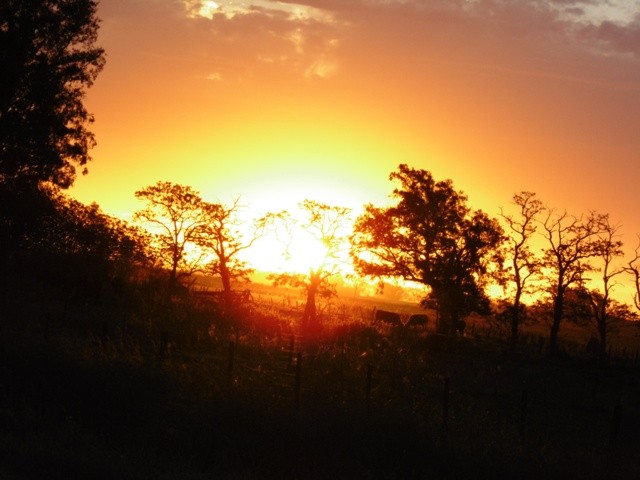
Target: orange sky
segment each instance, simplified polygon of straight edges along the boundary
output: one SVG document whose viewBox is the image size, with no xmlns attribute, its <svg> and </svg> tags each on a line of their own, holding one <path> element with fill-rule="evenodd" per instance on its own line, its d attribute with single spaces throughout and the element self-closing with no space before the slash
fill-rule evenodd
<svg viewBox="0 0 640 480">
<path fill-rule="evenodd" d="M 496 215 L 518 190 L 534 190 L 548 205 L 578 214 L 593 209 L 608 213 L 624 227 L 628 248 L 633 247 L 640 228 L 636 196 L 640 163 L 640 1 L 542 0 L 305 0 L 293 1 L 101 0 L 98 15 L 102 20 L 99 42 L 107 51 L 107 65 L 88 94 L 85 104 L 97 119 L 93 128 L 98 142 L 87 176 L 78 179 L 71 193 L 84 202 L 97 201 L 106 212 L 125 217 L 140 206 L 133 191 L 162 179 L 192 185 L 208 199 L 225 201 L 235 194 L 257 210 L 288 208 L 305 197 L 355 207 L 369 201 L 383 202 L 393 187 L 387 176 L 400 162 L 431 171 L 437 179 L 449 178 L 469 196 L 471 205 Z"/>
</svg>

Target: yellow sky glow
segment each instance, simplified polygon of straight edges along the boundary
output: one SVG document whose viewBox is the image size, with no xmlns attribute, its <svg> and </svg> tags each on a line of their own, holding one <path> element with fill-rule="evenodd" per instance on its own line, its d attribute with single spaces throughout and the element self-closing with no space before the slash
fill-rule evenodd
<svg viewBox="0 0 640 480">
<path fill-rule="evenodd" d="M 640 118 L 640 47 L 630 40 L 640 28 L 640 6 L 635 2 L 581 2 L 570 8 L 563 2 L 542 0 L 534 2 L 408 2 L 397 0 L 360 0 L 340 2 L 245 0 L 241 1 L 157 0 L 153 2 L 100 0 L 98 14 L 102 20 L 99 42 L 107 51 L 107 65 L 88 94 L 86 104 L 97 120 L 93 127 L 98 142 L 87 177 L 79 177 L 70 193 L 83 202 L 97 201 L 106 212 L 128 219 L 140 205 L 133 192 L 162 179 L 193 186 L 208 200 L 225 202 L 238 195 L 255 215 L 293 207 L 306 198 L 359 209 L 366 202 L 385 203 L 393 187 L 387 177 L 401 162 L 431 171 L 437 179 L 451 178 L 455 186 L 468 194 L 470 204 L 494 216 L 521 190 L 534 191 L 549 206 L 578 214 L 593 209 L 606 212 L 623 225 L 627 248 L 633 248 L 640 223 L 636 209 Z"/>
</svg>

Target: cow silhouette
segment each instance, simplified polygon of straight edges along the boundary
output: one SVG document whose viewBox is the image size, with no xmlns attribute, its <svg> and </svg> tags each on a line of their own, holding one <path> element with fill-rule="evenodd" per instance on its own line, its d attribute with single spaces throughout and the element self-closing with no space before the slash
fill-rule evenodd
<svg viewBox="0 0 640 480">
<path fill-rule="evenodd" d="M 425 314 L 412 314 L 409 318 L 406 325 L 409 326 L 415 326 L 426 327 L 428 323 L 428 316 Z"/>
<path fill-rule="evenodd" d="M 383 322 L 391 325 L 398 326 L 402 325 L 401 319 L 399 314 L 395 312 L 388 311 L 377 309 L 374 312 L 374 320 Z"/>
</svg>

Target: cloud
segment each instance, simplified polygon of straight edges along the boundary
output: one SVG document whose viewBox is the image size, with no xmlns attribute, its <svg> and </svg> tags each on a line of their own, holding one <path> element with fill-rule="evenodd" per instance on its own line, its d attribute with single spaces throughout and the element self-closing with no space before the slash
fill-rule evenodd
<svg viewBox="0 0 640 480">
<path fill-rule="evenodd" d="M 305 72 L 305 78 L 321 78 L 325 79 L 330 78 L 335 75 L 338 67 L 336 63 L 330 60 L 321 58 L 316 61 L 307 68 Z"/>
<path fill-rule="evenodd" d="M 626 25 L 622 25 L 609 21 L 604 21 L 598 25 L 590 25 L 586 26 L 579 31 L 582 38 L 590 42 L 597 42 L 600 50 L 606 53 L 616 52 L 624 54 L 631 54 L 640 60 L 640 16 L 637 16 L 634 21 Z"/>
<path fill-rule="evenodd" d="M 211 0 L 183 0 L 183 3 L 188 15 L 193 18 L 202 17 L 211 19 L 216 13 L 220 11 L 220 4 L 215 1 Z"/>
<path fill-rule="evenodd" d="M 379 25 L 381 18 L 392 29 L 394 25 L 420 24 L 435 34 L 463 26 L 468 31 L 497 36 L 507 34 L 514 38 L 528 37 L 545 39 L 552 34 L 562 45 L 580 43 L 587 49 L 597 46 L 600 53 L 609 53 L 619 51 L 638 54 L 638 17 L 640 13 L 640 2 L 636 0 L 419 0 L 412 1 L 399 0 L 281 0 L 281 3 L 306 6 L 324 10 L 346 24 L 355 24 L 365 28 L 367 24 Z"/>
<path fill-rule="evenodd" d="M 217 72 L 214 72 L 209 74 L 205 77 L 207 80 L 214 81 L 222 81 L 223 79 L 222 75 L 221 74 Z"/>
<path fill-rule="evenodd" d="M 227 64 L 227 68 L 246 71 L 242 77 L 261 75 L 262 69 L 266 66 L 272 70 L 278 68 L 284 74 L 296 74 L 301 78 L 317 76 L 327 77 L 335 72 L 337 62 L 332 58 L 339 44 L 336 40 L 336 27 L 330 15 L 323 13 L 318 15 L 309 7 L 282 6 L 275 2 L 264 2 L 231 4 L 227 5 L 221 1 L 219 7 L 213 15 L 192 17 L 198 24 L 204 47 L 212 61 L 219 61 Z M 196 2 L 189 11 L 200 8 L 202 2 Z M 224 78 L 233 78 L 233 75 L 224 75 Z"/>
<path fill-rule="evenodd" d="M 207 77 L 212 70 L 226 83 L 266 76 L 284 82 L 316 78 L 381 77 L 394 73 L 407 78 L 420 78 L 432 68 L 463 70 L 481 75 L 505 72 L 561 78 L 588 78 L 594 83 L 633 86 L 637 81 L 622 68 L 600 68 L 600 63 L 617 54 L 627 55 L 627 62 L 640 62 L 640 31 L 638 17 L 629 16 L 629 12 L 640 11 L 640 3 L 623 0 L 354 0 L 214 0 L 154 0 L 101 0 L 101 12 L 107 12 L 105 26 L 119 26 L 117 42 L 127 49 L 165 58 L 182 66 L 171 74 Z"/>
</svg>

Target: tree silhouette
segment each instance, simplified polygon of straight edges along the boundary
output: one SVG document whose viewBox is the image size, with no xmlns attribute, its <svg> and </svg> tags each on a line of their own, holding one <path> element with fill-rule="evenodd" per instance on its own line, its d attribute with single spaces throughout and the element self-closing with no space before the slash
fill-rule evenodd
<svg viewBox="0 0 640 480">
<path fill-rule="evenodd" d="M 94 135 L 87 128 L 94 120 L 82 103 L 87 88 L 91 86 L 104 64 L 104 50 L 95 46 L 99 22 L 96 16 L 97 0 L 4 0 L 0 4 L 0 63 L 2 70 L 0 77 L 0 184 L 10 182 L 35 183 L 46 180 L 65 189 L 73 183 L 77 167 L 84 167 L 90 159 L 89 151 L 95 144 Z"/>
<path fill-rule="evenodd" d="M 147 206 L 143 209 L 135 212 L 134 219 L 146 223 L 155 230 L 161 262 L 169 269 L 169 283 L 172 288 L 176 287 L 179 277 L 190 275 L 201 268 L 202 253 L 193 258 L 187 257 L 188 249 L 196 247 L 207 221 L 203 208 L 203 202 L 199 193 L 190 187 L 168 182 L 160 181 L 134 193 L 136 197 L 146 202 Z"/>
<path fill-rule="evenodd" d="M 389 178 L 399 182 L 401 186 L 393 190 L 393 196 L 400 199 L 395 207 L 381 208 L 368 204 L 364 213 L 356 221 L 352 243 L 352 256 L 356 270 L 361 274 L 378 278 L 397 277 L 429 286 L 439 308 L 439 331 L 451 333 L 462 317 L 473 310 L 482 310 L 488 307 L 488 300 L 483 291 L 483 277 L 492 265 L 500 265 L 502 261 L 499 248 L 503 240 L 502 230 L 498 222 L 481 211 L 473 211 L 466 205 L 467 197 L 461 192 L 455 190 L 450 180 L 436 182 L 430 172 L 411 168 L 403 164 Z"/>
<path fill-rule="evenodd" d="M 320 326 L 317 313 L 316 302 L 317 297 L 330 297 L 336 294 L 335 286 L 329 280 L 340 272 L 340 266 L 343 262 L 341 254 L 347 252 L 351 223 L 350 218 L 351 210 L 345 207 L 333 206 L 311 200 L 305 200 L 299 204 L 305 218 L 299 224 L 303 231 L 312 237 L 312 241 L 318 242 L 320 251 L 317 258 L 309 264 L 309 269 L 307 273 L 284 272 L 270 275 L 275 285 L 289 285 L 293 287 L 302 289 L 306 294 L 306 301 L 301 323 L 302 335 L 309 339 L 319 334 Z M 282 212 L 279 216 L 288 233 L 288 241 L 297 241 L 291 237 L 291 233 L 297 223 L 288 212 Z"/>
<path fill-rule="evenodd" d="M 227 206 L 216 203 L 203 203 L 203 224 L 196 242 L 205 249 L 213 252 L 215 259 L 207 265 L 206 270 L 215 275 L 220 275 L 226 303 L 230 305 L 233 299 L 232 282 L 236 280 L 247 280 L 253 269 L 249 267 L 247 263 L 239 258 L 239 253 L 250 248 L 264 233 L 266 225 L 271 221 L 269 215 L 255 221 L 252 234 L 248 236 L 242 233 L 240 228 L 242 223 L 238 217 L 239 206 L 238 199 L 234 199 L 232 203 Z"/>
<path fill-rule="evenodd" d="M 85 306 L 97 300 L 104 287 L 124 286 L 131 275 L 140 265 L 148 265 L 147 235 L 123 221 L 105 214 L 97 204 L 85 205 L 66 195 L 57 187 L 43 183 L 36 190 L 38 197 L 32 191 L 24 197 L 13 197 L 19 200 L 25 200 L 29 205 L 22 205 L 23 212 L 29 214 L 21 226 L 10 226 L 9 231 L 18 230 L 17 238 L 11 239 L 12 249 L 0 266 L 0 281 L 22 286 L 24 292 L 34 292 L 43 286 L 47 292 L 55 292 L 55 298 L 64 301 L 81 301 Z M 36 291 L 34 301 L 39 302 L 42 291 Z"/>
<path fill-rule="evenodd" d="M 521 192 L 513 196 L 513 203 L 518 209 L 517 215 L 509 215 L 501 211 L 501 216 L 507 226 L 507 238 L 511 254 L 511 271 L 513 275 L 512 279 L 515 289 L 513 301 L 510 307 L 510 321 L 511 325 L 510 348 L 514 350 L 518 339 L 518 331 L 521 320 L 522 306 L 522 296 L 526 291 L 528 281 L 539 269 L 539 262 L 529 247 L 530 240 L 536 231 L 535 217 L 544 209 L 542 203 L 535 197 L 535 193 L 529 192 Z"/>
<path fill-rule="evenodd" d="M 638 245 L 635 249 L 634 254 L 634 258 L 630 260 L 625 268 L 625 271 L 633 276 L 635 293 L 634 294 L 634 304 L 637 310 L 640 310 L 640 234 L 638 237 Z"/>
<path fill-rule="evenodd" d="M 85 254 L 128 269 L 138 264 L 147 262 L 148 248 L 148 235 L 138 228 L 134 227 L 123 221 L 105 214 L 96 203 L 85 205 L 65 195 L 56 188 L 52 188 L 52 193 L 55 203 L 56 215 L 45 221 L 45 229 L 50 235 L 41 239 L 44 248 L 51 251 Z"/>
<path fill-rule="evenodd" d="M 565 213 L 555 214 L 552 210 L 548 210 L 546 217 L 541 223 L 549 246 L 543 251 L 543 266 L 546 270 L 550 283 L 550 288 L 549 292 L 553 301 L 552 325 L 550 331 L 549 349 L 551 354 L 557 353 L 557 339 L 564 312 L 565 294 L 570 287 L 580 284 L 585 273 L 594 270 L 589 260 L 601 253 L 601 244 L 599 240 L 599 235 L 602 231 L 604 215 L 591 212 L 584 218 L 575 217 Z"/>
<path fill-rule="evenodd" d="M 624 268 L 616 268 L 613 263 L 615 259 L 623 255 L 622 247 L 623 243 L 619 238 L 619 226 L 611 223 L 608 215 L 598 216 L 600 234 L 597 246 L 597 252 L 595 260 L 599 260 L 600 266 L 599 270 L 600 276 L 599 289 L 588 289 L 583 285 L 587 293 L 593 316 L 594 325 L 598 334 L 600 359 L 604 361 L 608 346 L 607 342 L 609 333 L 615 329 L 615 325 L 619 320 L 619 315 L 614 315 L 615 311 L 620 312 L 620 307 L 611 298 L 611 293 L 615 285 L 614 278 L 624 272 Z"/>
</svg>

